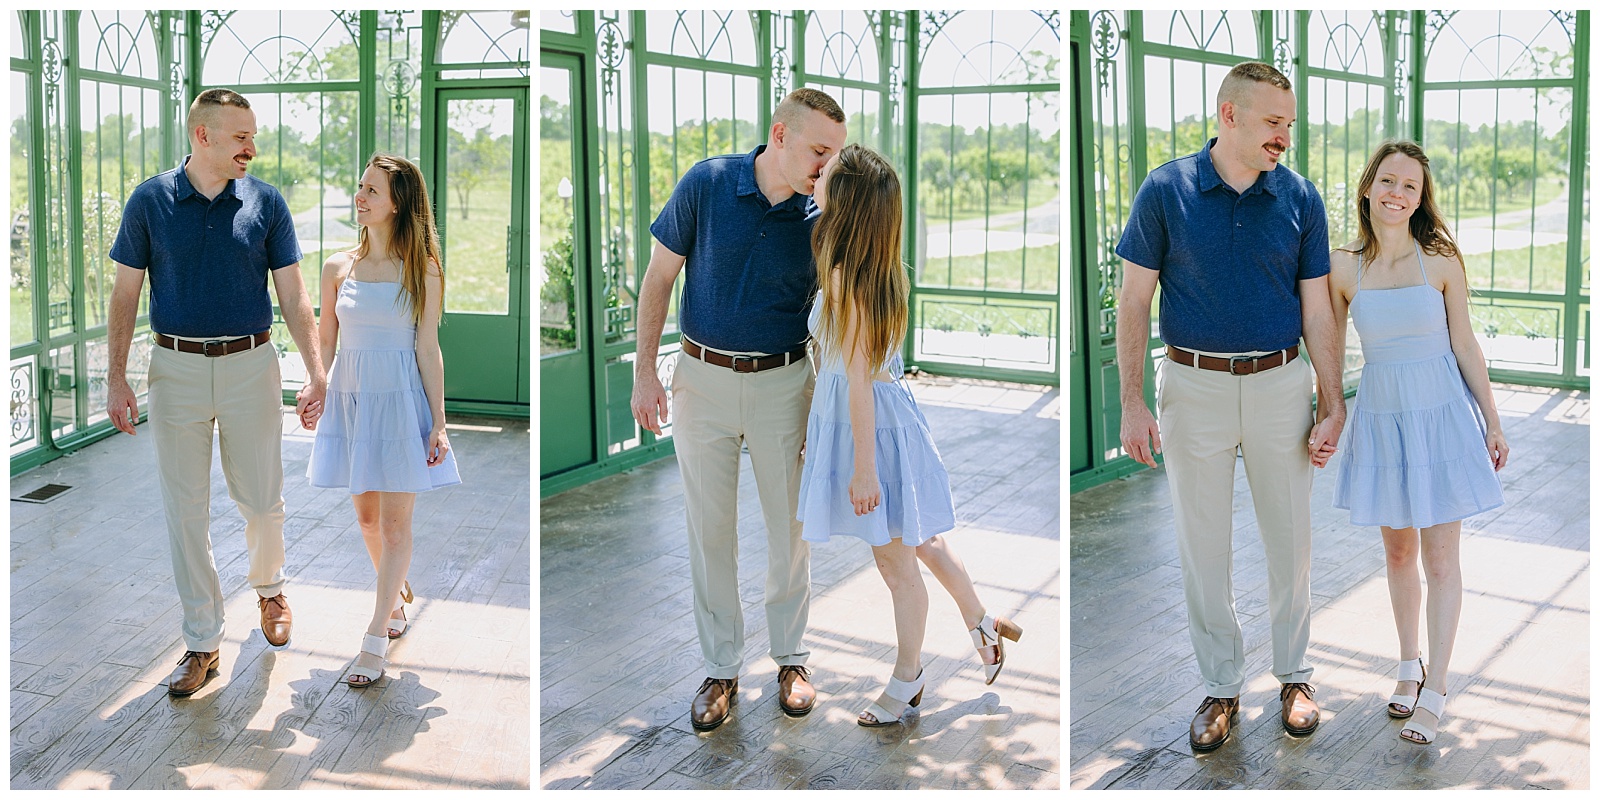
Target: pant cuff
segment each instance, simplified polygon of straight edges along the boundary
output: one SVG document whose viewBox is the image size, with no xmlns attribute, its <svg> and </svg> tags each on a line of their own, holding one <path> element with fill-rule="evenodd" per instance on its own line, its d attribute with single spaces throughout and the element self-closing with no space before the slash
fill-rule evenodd
<svg viewBox="0 0 1600 800">
<path fill-rule="evenodd" d="M 263 598 L 269 598 L 274 597 L 281 593 L 286 581 L 279 581 L 277 583 L 265 586 L 260 586 L 254 587 L 257 594 Z"/>
<path fill-rule="evenodd" d="M 188 650 L 198 652 L 209 653 L 218 651 L 223 640 L 224 636 L 220 634 L 212 639 L 200 641 L 185 639 L 185 645 Z"/>
<path fill-rule="evenodd" d="M 1227 699 L 1228 698 L 1236 698 L 1240 696 L 1243 683 L 1221 684 L 1212 683 L 1208 681 L 1205 685 L 1207 696 Z"/>
<path fill-rule="evenodd" d="M 1281 684 L 1298 683 L 1309 683 L 1315 669 L 1309 667 L 1292 673 L 1275 675 Z"/>
</svg>

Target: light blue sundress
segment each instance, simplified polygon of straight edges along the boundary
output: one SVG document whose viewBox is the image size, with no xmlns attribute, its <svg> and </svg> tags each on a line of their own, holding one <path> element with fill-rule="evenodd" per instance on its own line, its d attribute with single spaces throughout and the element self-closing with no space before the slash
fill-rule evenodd
<svg viewBox="0 0 1600 800">
<path fill-rule="evenodd" d="M 323 488 L 348 488 L 352 495 L 369 491 L 420 492 L 461 483 L 453 449 L 441 463 L 430 468 L 425 461 L 432 417 L 417 365 L 415 346 L 416 329 L 400 283 L 360 281 L 346 277 L 339 287 L 335 306 L 339 327 L 339 346 L 329 374 L 323 414 L 316 428 L 308 469 L 309 484 Z"/>
<path fill-rule="evenodd" d="M 1358 391 L 1339 447 L 1343 452 L 1334 493 L 1334 507 L 1350 510 L 1353 525 L 1421 528 L 1456 521 L 1503 505 L 1502 490 L 1485 445 L 1486 430 L 1482 414 L 1463 377 L 1450 344 L 1443 294 L 1428 283 L 1420 248 L 1414 243 L 1422 284 L 1383 290 L 1360 289 L 1361 262 L 1358 256 L 1356 293 L 1349 307 L 1362 344 L 1365 361 Z"/>
<path fill-rule="evenodd" d="M 833 535 L 857 536 L 872 545 L 887 545 L 893 538 L 914 547 L 956 527 L 949 479 L 925 418 L 904 380 L 904 362 L 897 348 L 884 366 L 894 381 L 872 380 L 876 448 L 875 461 L 882 498 L 875 511 L 856 517 L 847 490 L 854 471 L 854 443 L 849 414 L 849 389 L 844 360 L 837 353 L 820 355 L 808 426 L 797 514 L 803 526 L 803 540 L 824 543 Z M 807 326 L 815 338 L 823 304 L 820 292 L 815 298 Z"/>
</svg>

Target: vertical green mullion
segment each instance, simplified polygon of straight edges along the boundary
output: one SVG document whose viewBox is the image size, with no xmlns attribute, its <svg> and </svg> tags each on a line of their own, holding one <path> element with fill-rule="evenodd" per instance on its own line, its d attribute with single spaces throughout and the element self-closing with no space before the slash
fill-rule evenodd
<svg viewBox="0 0 1600 800">
<path fill-rule="evenodd" d="M 1309 33 L 1310 11 L 1291 12 L 1294 23 L 1293 51 L 1296 64 L 1294 83 L 1296 88 L 1298 123 L 1295 127 L 1293 142 L 1295 153 L 1294 162 L 1301 175 L 1309 175 L 1309 143 L 1310 139 L 1309 126 L 1304 123 L 1309 111 L 1309 59 L 1305 56 L 1309 48 Z M 1328 81 L 1324 80 L 1324 97 L 1326 102 Z M 1348 102 L 1345 107 L 1347 118 L 1349 114 Z M 1325 169 L 1324 178 L 1328 175 Z"/>
<path fill-rule="evenodd" d="M 651 153 L 648 120 L 648 72 L 645 15 L 643 11 L 618 11 L 618 22 L 627 19 L 630 81 L 618 80 L 618 92 L 622 91 L 625 83 L 630 87 L 631 119 L 634 159 L 633 177 L 636 205 L 640 208 L 653 208 L 658 199 L 650 196 Z M 635 214 L 635 286 L 642 286 L 643 279 L 654 244 L 649 228 L 648 213 Z M 598 59 L 594 57 L 597 12 L 579 12 L 579 33 L 586 49 L 585 60 L 596 64 L 593 77 L 585 81 L 585 86 L 594 85 L 597 97 L 599 76 Z M 658 440 L 654 433 L 641 427 L 639 431 L 640 447 L 652 445 Z M 665 337 L 664 333 L 658 339 L 658 348 Z M 596 458 L 605 458 L 603 449 Z M 623 129 L 619 118 L 619 136 Z"/>
<path fill-rule="evenodd" d="M 1537 203 L 1537 183 L 1539 178 L 1538 161 L 1538 147 L 1541 139 L 1538 112 L 1541 89 L 1534 88 L 1532 143 L 1532 165 L 1530 183 L 1530 196 L 1529 241 L 1527 265 L 1527 285 L 1530 292 L 1535 291 L 1533 284 L 1533 263 L 1535 247 L 1535 223 Z M 1565 293 L 1565 283 L 1563 283 L 1563 293 Z"/>
<path fill-rule="evenodd" d="M 1398 98 L 1394 91 L 1397 78 L 1397 67 L 1399 60 L 1398 16 L 1400 12 L 1390 10 L 1381 12 L 1383 16 L 1383 48 L 1385 69 L 1384 114 L 1383 122 L 1386 135 L 1395 138 L 1399 138 L 1398 113 Z"/>
<path fill-rule="evenodd" d="M 990 249 L 988 245 L 987 227 L 992 216 L 992 176 L 993 102 L 994 93 L 985 93 L 986 103 L 985 159 L 984 172 L 984 212 L 986 233 L 985 240 L 983 278 L 984 291 L 990 290 L 989 281 Z M 953 224 L 950 233 L 950 251 L 953 257 L 953 236 L 954 232 Z M 954 122 L 954 112 L 952 112 L 952 122 Z"/>
<path fill-rule="evenodd" d="M 1570 380 L 1577 380 L 1579 328 L 1583 272 L 1582 255 L 1582 230 L 1586 205 L 1579 200 L 1587 180 L 1584 174 L 1589 140 L 1590 60 L 1590 11 L 1578 11 L 1574 43 L 1574 93 L 1569 154 L 1567 264 L 1564 297 L 1562 376 Z"/>
<path fill-rule="evenodd" d="M 1031 90 L 1025 98 L 1024 153 L 1023 186 L 1022 246 L 1020 250 L 1020 266 L 1019 291 L 1027 291 L 1027 251 L 1026 234 L 1028 230 L 1029 188 L 1032 171 L 1031 156 L 1031 96 Z M 1061 291 L 1059 279 L 1056 289 L 1059 309 Z M 1059 370 L 1059 357 L 1057 362 Z"/>
<path fill-rule="evenodd" d="M 420 154 L 429 161 L 423 172 L 425 176 L 431 176 L 430 196 L 434 198 L 436 206 L 444 201 L 443 193 L 444 177 L 442 167 L 444 142 L 439 141 L 436 118 L 438 111 L 436 57 L 437 39 L 441 12 L 424 10 L 422 14 L 420 80 Z M 436 226 L 443 226 L 445 219 L 444 213 L 435 213 Z M 445 231 L 438 231 L 442 242 Z"/>
<path fill-rule="evenodd" d="M 380 107 L 381 95 L 378 89 L 376 60 L 377 56 L 377 11 L 373 10 L 359 11 L 359 74 L 360 88 L 358 98 L 358 143 L 357 160 L 363 163 L 377 148 L 376 122 Z M 283 138 L 280 131 L 279 141 Z M 326 215 L 318 215 L 320 219 Z"/>
<path fill-rule="evenodd" d="M 908 264 L 913 265 L 909 302 L 907 327 L 908 333 L 902 345 L 903 359 L 909 363 L 915 360 L 915 332 L 919 326 L 918 288 L 922 275 L 914 273 L 917 259 L 915 224 L 916 219 L 915 210 L 920 203 L 919 177 L 920 161 L 918 157 L 920 137 L 919 112 L 920 98 L 916 90 L 919 85 L 920 65 L 916 57 L 919 38 L 919 11 L 905 11 L 902 19 L 906 33 L 903 57 L 906 69 L 902 94 L 904 101 L 904 134 L 907 181 L 912 201 L 906 205 L 905 211 L 911 235 L 901 237 Z M 888 55 L 893 39 L 886 23 L 884 55 Z M 889 66 L 881 65 L 887 82 Z M 885 91 L 883 101 L 887 110 L 888 100 Z"/>
<path fill-rule="evenodd" d="M 1410 85 L 1410 106 L 1408 110 L 1410 126 L 1409 138 L 1417 143 L 1422 143 L 1425 127 L 1425 116 L 1424 112 L 1426 65 L 1426 11 L 1411 11 L 1410 35 L 1412 79 Z M 1459 223 L 1459 181 L 1458 183 L 1457 222 Z M 1459 156 L 1457 165 L 1459 169 Z"/>
<path fill-rule="evenodd" d="M 1143 49 L 1143 11 L 1127 11 L 1129 57 L 1128 62 L 1129 114 L 1128 127 L 1130 134 L 1130 191 L 1137 191 L 1148 171 L 1148 154 L 1143 143 L 1135 141 L 1134 132 L 1145 132 L 1147 123 L 1144 107 L 1145 99 L 1145 69 Z M 1173 123 L 1173 140 L 1175 149 L 1176 135 L 1176 119 Z"/>
<path fill-rule="evenodd" d="M 36 416 L 36 424 L 43 425 L 45 420 L 41 398 L 45 383 L 40 376 L 41 368 L 45 366 L 45 351 L 42 346 L 48 337 L 48 297 L 47 240 L 41 233 L 46 227 L 40 223 L 47 220 L 43 190 L 45 186 L 44 129 L 42 47 L 42 18 L 46 11 L 24 11 L 23 28 L 27 43 L 26 53 L 30 61 L 27 83 L 30 91 L 27 98 L 28 120 L 27 134 L 30 138 L 33 157 L 29 161 L 30 188 L 28 192 L 31 284 L 33 288 L 32 338 L 41 348 L 36 358 L 35 375 L 36 396 L 40 409 Z M 42 445 L 48 445 L 49 435 L 41 428 L 37 438 Z"/>
<path fill-rule="evenodd" d="M 85 391 L 87 386 L 85 332 L 87 319 L 84 295 L 83 231 L 81 224 L 68 225 L 66 244 L 72 295 L 71 301 L 73 317 L 71 340 L 74 356 L 74 382 L 75 428 L 72 439 L 82 435 L 88 407 Z M 67 11 L 62 33 L 64 56 L 62 87 L 65 99 L 64 122 L 68 153 L 82 154 L 80 62 L 81 44 L 78 30 L 83 11 Z M 66 184 L 67 214 L 72 215 L 70 209 L 83 209 L 83 167 L 81 158 L 69 158 Z"/>
</svg>

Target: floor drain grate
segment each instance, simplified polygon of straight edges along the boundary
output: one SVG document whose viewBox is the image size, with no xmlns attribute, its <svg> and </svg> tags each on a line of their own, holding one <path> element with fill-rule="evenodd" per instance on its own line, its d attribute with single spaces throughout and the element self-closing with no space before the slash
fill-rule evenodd
<svg viewBox="0 0 1600 800">
<path fill-rule="evenodd" d="M 34 503 L 47 503 L 73 488 L 67 485 L 55 484 L 48 484 L 13 499 L 20 501 Z"/>
</svg>

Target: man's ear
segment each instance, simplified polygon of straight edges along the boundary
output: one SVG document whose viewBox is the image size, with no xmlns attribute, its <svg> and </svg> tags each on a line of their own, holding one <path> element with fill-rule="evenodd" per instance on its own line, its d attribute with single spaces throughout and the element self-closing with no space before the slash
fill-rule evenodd
<svg viewBox="0 0 1600 800">
<path fill-rule="evenodd" d="M 1235 124 L 1236 105 L 1231 101 L 1223 101 L 1219 106 L 1218 112 L 1219 118 L 1219 122 L 1233 128 Z"/>
<path fill-rule="evenodd" d="M 787 132 L 786 126 L 782 121 L 772 123 L 770 131 L 770 136 L 772 140 L 781 147 L 785 144 L 785 140 Z"/>
</svg>

